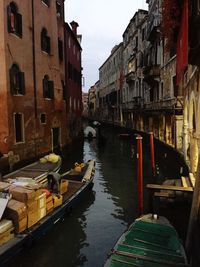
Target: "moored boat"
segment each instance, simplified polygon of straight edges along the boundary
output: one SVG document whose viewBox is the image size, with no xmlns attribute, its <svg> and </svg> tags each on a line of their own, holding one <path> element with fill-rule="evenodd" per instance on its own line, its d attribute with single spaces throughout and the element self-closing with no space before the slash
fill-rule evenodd
<svg viewBox="0 0 200 267">
<path fill-rule="evenodd" d="M 83 164 L 83 163 L 78 166 L 63 174 L 56 173 L 55 177 L 60 177 L 59 188 L 59 192 L 51 192 L 48 186 L 49 178 L 55 174 L 51 167 L 51 173 L 45 169 L 46 176 L 43 175 L 41 180 L 37 183 L 33 183 L 32 178 L 29 177 L 29 171 L 26 169 L 27 176 L 20 179 L 16 185 L 10 184 L 10 189 L 6 188 L 6 191 L 12 193 L 12 199 L 9 201 L 0 224 L 0 250 L 0 258 L 1 266 L 5 266 L 9 260 L 11 258 L 25 247 L 30 246 L 34 240 L 36 240 L 40 238 L 63 217 L 66 213 L 71 211 L 74 206 L 81 200 L 84 195 L 93 186 L 93 177 L 95 169 L 95 160 L 90 160 Z M 15 177 L 12 172 L 11 178 L 8 174 L 4 180 L 4 185 L 19 176 L 17 171 Z M 28 184 L 28 178 L 32 181 Z M 4 225 L 1 226 L 2 220 Z M 26 186 L 23 185 L 27 182 Z M 3 228 L 4 232 L 1 231 Z M 32 172 L 32 167 L 30 171 Z"/>
<path fill-rule="evenodd" d="M 129 228 L 120 238 L 117 242 L 108 259 L 105 264 L 105 267 L 123 267 L 128 266 L 147 267 L 153 267 L 188 266 L 187 260 L 183 246 L 181 242 L 175 229 L 174 228 L 165 217 L 157 217 L 156 215 L 148 214 L 135 220 L 133 224 Z"/>
<path fill-rule="evenodd" d="M 96 138 L 96 131 L 93 127 L 89 126 L 87 126 L 84 130 L 84 137 L 90 139 Z"/>
</svg>

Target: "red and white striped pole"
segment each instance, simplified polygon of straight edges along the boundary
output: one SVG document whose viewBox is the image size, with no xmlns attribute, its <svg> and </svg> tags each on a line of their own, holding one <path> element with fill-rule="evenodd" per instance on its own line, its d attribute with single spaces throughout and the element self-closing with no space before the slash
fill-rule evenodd
<svg viewBox="0 0 200 267">
<path fill-rule="evenodd" d="M 151 161 L 152 171 L 154 177 L 156 173 L 155 164 L 155 158 L 154 143 L 154 139 L 153 132 L 149 132 L 150 138 L 150 147 Z"/>
<path fill-rule="evenodd" d="M 142 215 L 143 213 L 143 166 L 142 161 L 143 163 L 142 146 L 142 138 L 141 136 L 137 136 L 136 138 L 137 146 L 137 176 L 138 194 L 138 205 L 139 215 Z"/>
</svg>

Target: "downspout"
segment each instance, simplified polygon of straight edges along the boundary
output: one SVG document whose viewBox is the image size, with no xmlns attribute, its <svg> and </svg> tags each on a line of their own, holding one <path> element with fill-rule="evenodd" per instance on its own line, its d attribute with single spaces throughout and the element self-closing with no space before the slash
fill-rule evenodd
<svg viewBox="0 0 200 267">
<path fill-rule="evenodd" d="M 34 107 L 35 125 L 34 143 L 35 151 L 35 157 L 37 157 L 37 146 L 36 142 L 37 124 L 37 99 L 36 82 L 36 70 L 35 53 L 35 19 L 34 4 L 34 0 L 32 0 L 31 5 L 32 3 L 32 49 L 33 67 L 33 81 L 34 99 Z"/>
<path fill-rule="evenodd" d="M 34 111 L 35 119 L 37 119 L 37 100 L 36 83 L 36 70 L 35 53 L 35 27 L 34 29 L 35 22 L 34 5 L 34 0 L 32 0 L 32 49 L 33 65 L 33 79 L 34 95 Z"/>
</svg>

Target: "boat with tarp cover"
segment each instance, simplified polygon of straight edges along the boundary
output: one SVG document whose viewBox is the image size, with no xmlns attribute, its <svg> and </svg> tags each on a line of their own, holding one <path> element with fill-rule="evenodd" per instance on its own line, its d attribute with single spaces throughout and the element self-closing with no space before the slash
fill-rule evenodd
<svg viewBox="0 0 200 267">
<path fill-rule="evenodd" d="M 57 173 L 60 167 L 61 159 L 62 158 L 58 157 L 57 165 L 55 162 L 51 164 L 42 160 L 5 176 L 2 182 L 0 182 L 0 193 L 2 198 L 6 199 L 6 195 L 10 197 L 7 198 L 7 204 L 4 211 L 2 213 L 2 217 L 0 221 L 0 266 L 7 266 L 7 264 L 11 258 L 25 248 L 30 247 L 35 240 L 39 239 L 68 213 L 73 209 L 93 185 L 93 178 L 95 170 L 95 160 L 90 160 L 80 164 L 76 163 L 72 169 L 62 174 Z"/>
<path fill-rule="evenodd" d="M 174 228 L 165 217 L 157 217 L 156 215 L 148 214 L 135 220 L 133 224 L 129 228 L 120 238 L 117 242 L 109 257 L 104 266 L 105 267 L 128 267 L 132 266 L 137 267 L 172 267 L 179 266 L 184 267 L 188 266 L 186 256 L 181 240 L 180 240 L 176 231 Z"/>
</svg>

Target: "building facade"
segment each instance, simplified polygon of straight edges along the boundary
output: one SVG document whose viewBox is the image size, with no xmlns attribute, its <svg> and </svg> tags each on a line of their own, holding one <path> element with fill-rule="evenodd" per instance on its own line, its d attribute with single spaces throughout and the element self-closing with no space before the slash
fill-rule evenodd
<svg viewBox="0 0 200 267">
<path fill-rule="evenodd" d="M 111 50 L 111 54 L 99 69 L 99 74 L 98 95 L 98 99 L 100 112 L 99 115 L 101 120 L 106 120 L 119 123 L 121 119 L 121 111 L 122 91 L 123 71 L 123 43 L 118 44 Z"/>
<path fill-rule="evenodd" d="M 66 69 L 65 78 L 66 90 L 67 112 L 68 116 L 67 119 L 67 123 L 69 131 L 69 138 L 72 139 L 77 138 L 80 134 L 82 129 L 81 124 L 81 118 L 83 109 L 82 102 L 82 69 L 81 56 L 82 50 L 81 45 L 81 40 L 82 36 L 77 34 L 78 23 L 74 21 L 70 22 L 71 27 L 65 22 L 65 63 Z"/>
<path fill-rule="evenodd" d="M 42 154 L 59 149 L 66 145 L 69 139 L 68 120 L 68 111 L 67 92 L 71 86 L 66 78 L 65 42 L 64 5 L 64 0 L 59 0 L 53 1 L 49 0 L 29 1 L 11 1 L 7 0 L 0 3 L 0 17 L 1 15 L 0 28 L 1 35 L 0 42 L 0 65 L 1 69 L 0 94 L 1 101 L 0 110 L 2 115 L 0 119 L 1 130 L 0 135 L 0 150 L 1 154 L 9 156 L 10 162 L 14 163 L 20 161 L 37 157 Z M 82 111 L 81 98 L 81 86 L 78 87 L 80 97 L 79 104 L 77 99 L 75 105 L 79 107 L 78 114 Z M 80 86 L 80 65 L 78 65 L 76 77 Z M 78 64 L 81 64 L 79 51 L 79 57 Z"/>
</svg>

